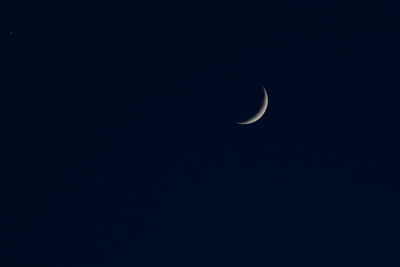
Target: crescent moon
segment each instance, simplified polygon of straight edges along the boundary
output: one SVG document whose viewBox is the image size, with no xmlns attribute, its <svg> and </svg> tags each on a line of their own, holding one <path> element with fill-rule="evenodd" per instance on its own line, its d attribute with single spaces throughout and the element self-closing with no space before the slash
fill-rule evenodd
<svg viewBox="0 0 400 267">
<path fill-rule="evenodd" d="M 255 115 L 248 119 L 244 121 L 238 122 L 237 123 L 241 125 L 246 125 L 251 124 L 259 120 L 265 113 L 267 109 L 268 105 L 268 96 L 266 91 L 264 87 L 263 88 L 264 95 L 262 104 L 259 110 Z"/>
</svg>

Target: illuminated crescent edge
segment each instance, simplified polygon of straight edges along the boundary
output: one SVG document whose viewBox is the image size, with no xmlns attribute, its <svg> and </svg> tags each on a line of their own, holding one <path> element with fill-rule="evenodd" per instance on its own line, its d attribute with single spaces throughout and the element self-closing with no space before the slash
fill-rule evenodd
<svg viewBox="0 0 400 267">
<path fill-rule="evenodd" d="M 268 95 L 264 87 L 263 86 L 264 96 L 263 102 L 258 112 L 253 116 L 251 118 L 244 121 L 238 122 L 237 123 L 241 125 L 247 125 L 253 123 L 257 121 L 263 116 L 267 109 L 268 105 Z"/>
</svg>

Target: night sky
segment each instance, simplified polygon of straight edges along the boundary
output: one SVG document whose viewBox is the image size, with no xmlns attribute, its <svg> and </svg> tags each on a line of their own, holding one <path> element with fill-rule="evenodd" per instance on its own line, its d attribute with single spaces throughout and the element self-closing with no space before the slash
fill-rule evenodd
<svg viewBox="0 0 400 267">
<path fill-rule="evenodd" d="M 399 203 L 398 162 L 398 111 L 399 32 L 393 27 L 396 11 L 386 4 L 357 6 L 341 5 L 334 1 L 303 3 L 284 1 L 279 5 L 223 5 L 188 2 L 184 4 L 74 4 L 49 3 L 14 6 L 7 12 L 2 34 L 6 44 L 1 56 L 5 62 L 3 104 L 7 175 L 3 176 L 1 228 L 5 266 L 361 266 L 392 266 Z M 234 123 L 252 116 L 261 104 L 262 86 L 268 91 L 269 104 L 266 114 L 254 124 L 244 126 Z"/>
</svg>

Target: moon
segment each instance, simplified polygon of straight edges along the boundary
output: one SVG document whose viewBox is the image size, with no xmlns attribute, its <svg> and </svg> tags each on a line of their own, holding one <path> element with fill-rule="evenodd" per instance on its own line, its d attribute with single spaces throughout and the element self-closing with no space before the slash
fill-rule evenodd
<svg viewBox="0 0 400 267">
<path fill-rule="evenodd" d="M 250 118 L 244 121 L 238 122 L 235 123 L 242 125 L 246 125 L 251 124 L 259 120 L 265 113 L 267 109 L 268 105 L 268 95 L 266 90 L 263 86 L 262 88 L 263 88 L 264 95 L 262 104 L 257 113 Z"/>
</svg>

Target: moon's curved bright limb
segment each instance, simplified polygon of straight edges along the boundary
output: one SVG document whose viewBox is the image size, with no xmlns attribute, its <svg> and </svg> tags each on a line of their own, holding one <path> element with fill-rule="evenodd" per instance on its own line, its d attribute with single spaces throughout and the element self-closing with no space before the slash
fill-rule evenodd
<svg viewBox="0 0 400 267">
<path fill-rule="evenodd" d="M 255 115 L 248 119 L 244 121 L 238 122 L 237 123 L 241 125 L 246 125 L 251 124 L 257 121 L 263 116 L 267 109 L 268 105 L 268 96 L 265 88 L 263 86 L 263 89 L 264 95 L 262 104 L 259 110 Z"/>
</svg>

